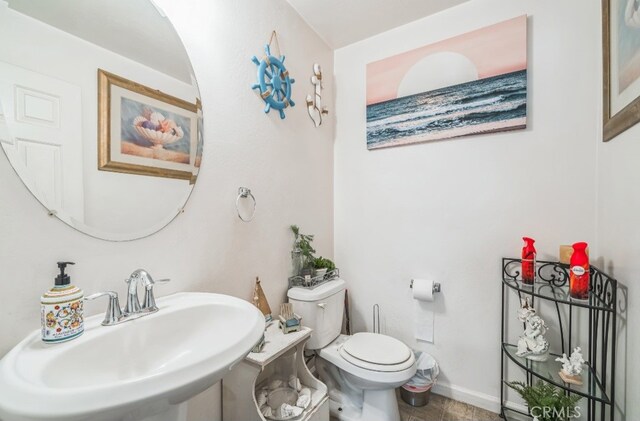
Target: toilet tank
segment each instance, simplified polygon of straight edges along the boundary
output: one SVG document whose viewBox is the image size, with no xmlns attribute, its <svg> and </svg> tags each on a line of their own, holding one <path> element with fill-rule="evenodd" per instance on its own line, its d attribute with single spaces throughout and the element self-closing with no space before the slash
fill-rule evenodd
<svg viewBox="0 0 640 421">
<path fill-rule="evenodd" d="M 307 344 L 305 349 L 314 350 L 323 348 L 339 336 L 341 331 L 344 311 L 345 281 L 340 279 L 325 282 L 314 289 L 298 287 L 290 288 L 287 295 L 295 313 L 302 317 L 302 324 L 314 330 Z"/>
</svg>

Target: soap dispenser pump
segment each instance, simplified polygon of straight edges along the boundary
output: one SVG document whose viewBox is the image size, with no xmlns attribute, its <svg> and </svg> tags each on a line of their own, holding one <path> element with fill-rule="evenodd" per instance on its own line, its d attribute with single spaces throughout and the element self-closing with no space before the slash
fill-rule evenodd
<svg viewBox="0 0 640 421">
<path fill-rule="evenodd" d="M 46 343 L 57 343 L 67 341 L 79 336 L 84 332 L 83 309 L 83 291 L 77 287 L 71 284 L 71 277 L 65 272 L 68 265 L 76 264 L 72 262 L 57 262 L 59 273 L 55 280 L 55 286 L 41 296 L 41 310 L 42 340 Z"/>
</svg>

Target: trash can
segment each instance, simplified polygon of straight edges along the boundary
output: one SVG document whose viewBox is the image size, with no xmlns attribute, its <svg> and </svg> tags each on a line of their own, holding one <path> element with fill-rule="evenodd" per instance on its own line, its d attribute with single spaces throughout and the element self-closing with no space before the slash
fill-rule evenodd
<svg viewBox="0 0 640 421">
<path fill-rule="evenodd" d="M 405 384 L 401 387 L 400 392 L 402 400 L 408 404 L 415 407 L 419 407 L 427 405 L 429 401 L 432 387 L 436 382 L 439 372 L 439 368 L 437 363 L 431 355 L 421 351 L 414 351 L 417 369 L 415 375 Z"/>
</svg>

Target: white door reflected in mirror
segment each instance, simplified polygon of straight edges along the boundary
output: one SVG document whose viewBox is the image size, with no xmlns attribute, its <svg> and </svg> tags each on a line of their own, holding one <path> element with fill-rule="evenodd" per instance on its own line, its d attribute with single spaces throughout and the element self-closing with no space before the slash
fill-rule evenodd
<svg viewBox="0 0 640 421">
<path fill-rule="evenodd" d="M 183 209 L 197 178 L 202 156 L 202 123 L 199 93 L 186 51 L 172 25 L 149 0 L 0 0 L 0 98 L 0 143 L 11 164 L 25 185 L 47 210 L 72 227 L 98 238 L 120 241 L 140 238 L 154 233 L 170 223 Z M 102 90 L 107 106 L 100 107 L 98 101 L 98 69 L 102 69 L 127 83 L 115 87 L 119 95 Z M 110 159 L 107 171 L 99 170 L 99 160 Z"/>
</svg>

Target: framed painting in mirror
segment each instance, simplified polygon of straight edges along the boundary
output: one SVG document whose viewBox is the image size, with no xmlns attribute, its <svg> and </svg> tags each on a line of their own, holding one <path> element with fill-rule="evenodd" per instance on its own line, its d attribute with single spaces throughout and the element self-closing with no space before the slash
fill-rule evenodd
<svg viewBox="0 0 640 421">
<path fill-rule="evenodd" d="M 198 102 L 192 103 L 99 69 L 98 74 L 98 121 L 99 127 L 98 140 L 99 170 L 168 178 L 183 179 L 193 182 L 200 164 L 201 152 L 198 135 L 199 113 L 200 107 Z"/>
<path fill-rule="evenodd" d="M 640 2 L 636 0 L 602 0 L 603 46 L 603 141 L 608 141 L 636 124 L 640 121 Z"/>
</svg>

